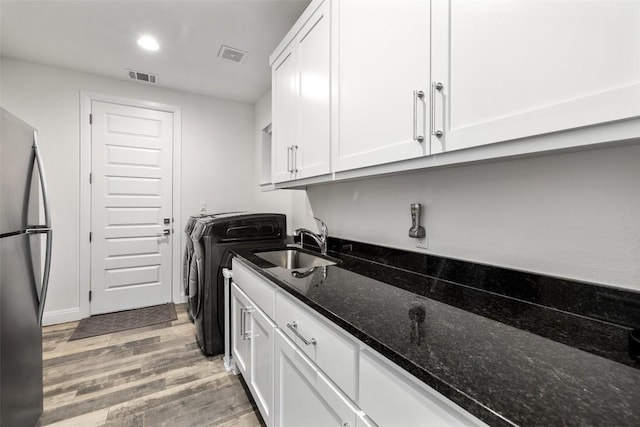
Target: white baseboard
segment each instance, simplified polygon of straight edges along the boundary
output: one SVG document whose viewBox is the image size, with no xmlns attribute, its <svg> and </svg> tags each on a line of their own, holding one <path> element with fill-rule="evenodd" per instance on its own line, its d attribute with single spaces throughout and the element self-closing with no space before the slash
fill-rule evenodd
<svg viewBox="0 0 640 427">
<path fill-rule="evenodd" d="M 62 323 L 81 320 L 83 317 L 79 307 L 53 311 L 49 312 L 45 312 L 43 316 L 43 325 L 45 326 Z"/>
</svg>

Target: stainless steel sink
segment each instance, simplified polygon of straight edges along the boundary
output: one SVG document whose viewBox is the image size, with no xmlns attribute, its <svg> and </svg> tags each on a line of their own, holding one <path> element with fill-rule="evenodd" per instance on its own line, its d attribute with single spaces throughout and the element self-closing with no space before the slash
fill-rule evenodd
<svg viewBox="0 0 640 427">
<path fill-rule="evenodd" d="M 337 263 L 327 259 L 294 249 L 287 249 L 285 250 L 281 250 L 260 252 L 256 252 L 255 255 L 262 259 L 267 261 L 275 265 L 289 270 L 300 269 L 307 269 L 311 268 L 331 265 L 335 265 Z"/>
</svg>

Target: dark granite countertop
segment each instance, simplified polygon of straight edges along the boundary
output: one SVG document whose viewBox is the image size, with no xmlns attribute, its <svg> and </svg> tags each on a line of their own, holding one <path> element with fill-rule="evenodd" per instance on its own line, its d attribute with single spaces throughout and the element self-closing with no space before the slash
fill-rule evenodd
<svg viewBox="0 0 640 427">
<path fill-rule="evenodd" d="M 397 286 L 394 282 L 407 279 L 390 269 L 377 280 L 349 270 L 345 264 L 315 269 L 308 277 L 294 278 L 290 271 L 274 266 L 258 257 L 249 249 L 234 251 L 250 267 L 314 310 L 326 317 L 480 419 L 493 426 L 640 426 L 640 370 L 631 363 L 622 363 L 528 331 L 477 313 L 483 311 L 464 309 Z M 451 287 L 454 295 L 458 284 L 436 280 L 432 287 Z M 471 306 L 484 303 L 485 299 L 481 298 Z"/>
</svg>

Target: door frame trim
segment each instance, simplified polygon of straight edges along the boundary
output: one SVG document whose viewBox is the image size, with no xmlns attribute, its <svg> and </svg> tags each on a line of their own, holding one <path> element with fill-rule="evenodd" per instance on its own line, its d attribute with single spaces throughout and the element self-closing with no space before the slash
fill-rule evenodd
<svg viewBox="0 0 640 427">
<path fill-rule="evenodd" d="M 182 215 L 181 210 L 181 164 L 182 142 L 182 119 L 180 106 L 85 91 L 80 91 L 80 209 L 79 216 L 80 220 L 79 229 L 80 233 L 79 242 L 79 310 L 80 318 L 90 317 L 90 308 L 89 295 L 91 279 L 91 247 L 89 241 L 89 234 L 91 230 L 91 187 L 89 181 L 89 174 L 91 170 L 91 126 L 89 122 L 92 101 L 97 101 L 169 112 L 173 114 L 173 144 L 172 153 L 173 157 L 172 186 L 172 213 L 174 220 L 173 224 L 172 255 L 172 281 L 171 288 L 172 302 L 178 303 L 183 301 L 181 282 Z"/>
</svg>

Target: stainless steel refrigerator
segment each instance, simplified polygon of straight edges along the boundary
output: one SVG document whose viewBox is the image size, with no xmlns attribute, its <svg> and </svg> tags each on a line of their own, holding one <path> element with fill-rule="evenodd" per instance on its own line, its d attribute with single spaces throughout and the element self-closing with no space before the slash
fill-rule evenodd
<svg viewBox="0 0 640 427">
<path fill-rule="evenodd" d="M 35 129 L 1 108 L 0 138 L 0 426 L 31 426 L 38 425 L 43 406 L 42 373 L 42 336 L 41 327 L 51 262 L 52 236 L 49 204 L 44 173 Z"/>
</svg>

